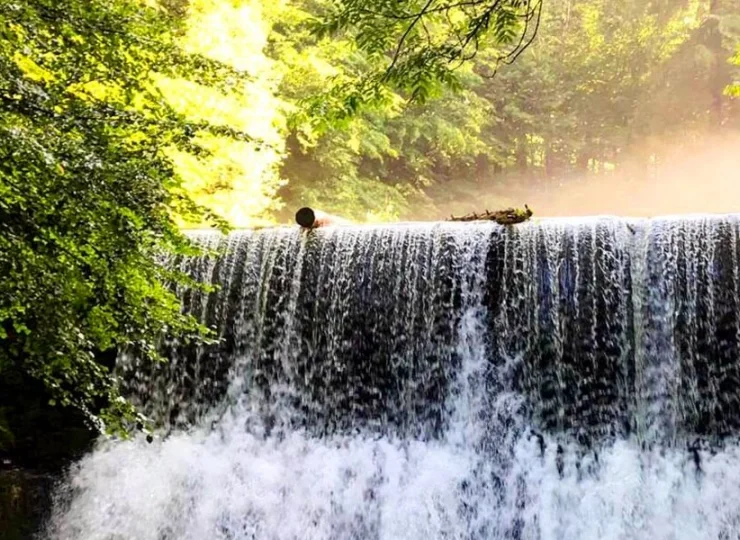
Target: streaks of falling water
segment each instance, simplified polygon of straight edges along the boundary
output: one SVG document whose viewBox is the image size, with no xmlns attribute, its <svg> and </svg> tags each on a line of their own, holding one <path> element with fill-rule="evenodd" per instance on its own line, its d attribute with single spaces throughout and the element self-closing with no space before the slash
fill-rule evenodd
<svg viewBox="0 0 740 540">
<path fill-rule="evenodd" d="M 142 442 L 104 443 L 77 466 L 59 495 L 49 537 L 68 539 L 398 539 L 728 539 L 740 536 L 740 451 L 732 438 L 740 426 L 740 348 L 738 256 L 738 220 L 732 216 L 638 221 L 611 219 L 557 220 L 508 228 L 487 224 L 421 224 L 317 230 L 307 235 L 287 230 L 236 233 L 225 239 L 205 233 L 198 241 L 226 248 L 222 258 L 173 261 L 199 278 L 221 285 L 211 294 L 181 291 L 184 307 L 216 330 L 220 345 L 197 349 L 170 342 L 165 349 L 171 363 L 153 368 L 132 358 L 122 360 L 133 396 L 167 427 L 167 436 L 149 446 Z"/>
</svg>

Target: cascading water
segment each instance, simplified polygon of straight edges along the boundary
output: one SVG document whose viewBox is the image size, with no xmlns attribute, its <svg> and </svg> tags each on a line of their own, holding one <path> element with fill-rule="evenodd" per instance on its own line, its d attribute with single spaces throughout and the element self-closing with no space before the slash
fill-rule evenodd
<svg viewBox="0 0 740 540">
<path fill-rule="evenodd" d="M 173 262 L 197 277 L 221 285 L 213 293 L 182 292 L 184 307 L 217 330 L 221 343 L 203 349 L 167 343 L 168 364 L 151 366 L 130 358 L 120 359 L 133 397 L 164 426 L 156 441 L 103 442 L 75 467 L 60 494 L 47 532 L 51 539 L 235 539 L 280 540 L 531 539 L 576 540 L 621 539 L 740 539 L 740 447 L 734 438 L 740 426 L 740 283 L 738 260 L 740 222 L 731 216 L 631 221 L 612 219 L 556 220 L 507 228 L 492 224 L 427 224 L 319 229 L 308 234 L 286 229 L 199 235 L 202 243 L 226 248 L 222 258 Z"/>
</svg>

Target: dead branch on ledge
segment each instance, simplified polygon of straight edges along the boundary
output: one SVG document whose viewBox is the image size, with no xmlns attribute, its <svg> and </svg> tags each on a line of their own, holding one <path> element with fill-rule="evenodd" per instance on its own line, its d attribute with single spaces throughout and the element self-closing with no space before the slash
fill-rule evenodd
<svg viewBox="0 0 740 540">
<path fill-rule="evenodd" d="M 493 211 L 484 210 L 486 211 L 480 214 L 476 213 L 472 213 L 461 216 L 451 216 L 448 221 L 468 222 L 475 221 L 494 221 L 499 224 L 504 225 L 511 225 L 521 223 L 527 221 L 532 217 L 533 213 L 529 207 L 525 203 L 524 209 L 514 208 L 508 208 L 503 210 Z"/>
</svg>

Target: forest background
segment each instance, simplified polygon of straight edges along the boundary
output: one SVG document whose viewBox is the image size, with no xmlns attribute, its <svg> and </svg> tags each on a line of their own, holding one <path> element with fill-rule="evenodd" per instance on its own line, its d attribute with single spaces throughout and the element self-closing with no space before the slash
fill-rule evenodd
<svg viewBox="0 0 740 540">
<path fill-rule="evenodd" d="M 238 1 L 194 0 L 188 5 L 185 40 L 189 48 L 237 69 L 242 78 L 226 92 L 185 79 L 164 79 L 159 82 L 173 106 L 191 116 L 242 130 L 266 145 L 215 138 L 209 143 L 217 150 L 207 158 L 173 150 L 174 165 L 192 196 L 238 227 L 289 222 L 295 209 L 307 204 L 360 221 L 445 218 L 449 215 L 529 203 L 538 215 L 638 214 L 732 210 L 740 194 L 737 172 L 740 168 L 740 103 L 727 88 L 740 78 L 735 54 L 740 36 L 740 3 L 732 0 L 568 0 L 546 3 L 535 42 L 510 66 L 498 66 L 496 49 L 484 49 L 457 70 L 459 88 L 432 88 L 425 103 L 410 102 L 402 91 L 365 107 L 348 119 L 306 114 L 305 100 L 328 95 L 337 84 L 352 84 L 378 60 L 357 47 L 352 35 L 328 40 L 316 39 L 307 23 L 327 9 L 327 0 Z"/>
</svg>

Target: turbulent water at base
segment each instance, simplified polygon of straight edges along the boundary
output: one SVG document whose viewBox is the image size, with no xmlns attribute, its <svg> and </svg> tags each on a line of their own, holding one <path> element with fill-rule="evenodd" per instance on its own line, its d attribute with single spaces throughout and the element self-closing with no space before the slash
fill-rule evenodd
<svg viewBox="0 0 740 540">
<path fill-rule="evenodd" d="M 221 287 L 210 293 L 180 291 L 185 309 L 216 330 L 220 343 L 203 349 L 169 342 L 164 349 L 171 362 L 153 367 L 130 357 L 119 361 L 134 399 L 163 426 L 155 441 L 103 442 L 76 466 L 59 492 L 47 535 L 53 539 L 115 540 L 216 539 L 295 540 L 517 539 L 588 540 L 613 539 L 690 540 L 740 538 L 740 336 L 739 221 L 734 217 L 702 217 L 629 221 L 616 219 L 550 220 L 507 228 L 492 224 L 419 224 L 319 229 L 307 234 L 291 229 L 196 235 L 202 244 L 225 248 L 220 258 L 173 261 L 181 269 Z"/>
</svg>

